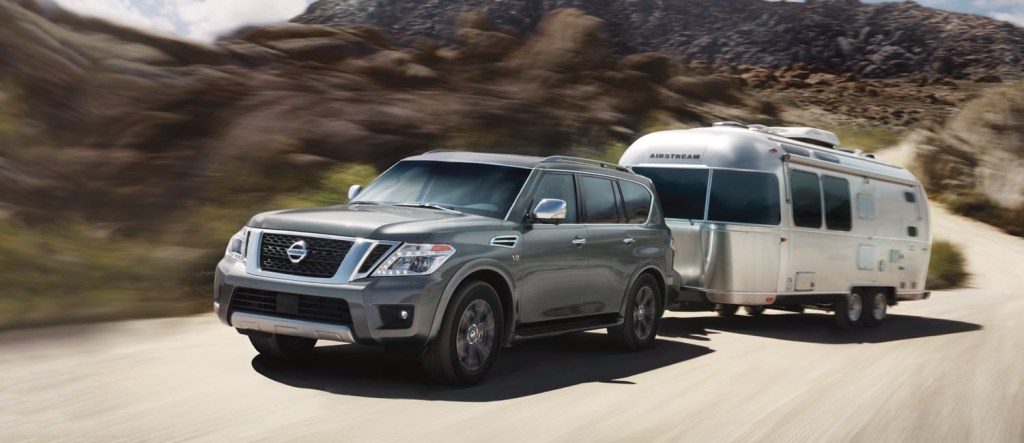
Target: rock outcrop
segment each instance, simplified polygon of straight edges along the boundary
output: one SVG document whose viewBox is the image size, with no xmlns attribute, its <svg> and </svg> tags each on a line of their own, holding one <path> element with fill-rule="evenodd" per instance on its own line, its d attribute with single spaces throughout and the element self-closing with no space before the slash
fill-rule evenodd
<svg viewBox="0 0 1024 443">
<path fill-rule="evenodd" d="M 554 9 L 572 7 L 605 21 L 611 44 L 621 53 L 657 52 L 711 63 L 719 66 L 746 65 L 774 68 L 800 63 L 840 73 L 852 73 L 865 78 L 886 78 L 916 73 L 961 78 L 991 79 L 993 75 L 1019 79 L 1024 68 L 1024 28 L 984 17 L 941 11 L 909 2 L 863 4 L 856 0 L 809 0 L 805 2 L 767 2 L 760 0 L 500 0 L 407 1 L 403 0 L 318 0 L 304 13 L 293 20 L 300 23 L 336 25 L 364 24 L 379 27 L 398 40 L 410 37 L 425 37 L 448 43 L 457 41 L 457 17 L 468 10 L 482 11 L 498 25 L 522 35 L 531 34 L 545 14 Z"/>
</svg>

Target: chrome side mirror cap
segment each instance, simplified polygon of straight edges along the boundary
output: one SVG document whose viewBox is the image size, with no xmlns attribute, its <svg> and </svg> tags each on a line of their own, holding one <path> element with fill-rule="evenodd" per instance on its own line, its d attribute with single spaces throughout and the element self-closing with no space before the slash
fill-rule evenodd
<svg viewBox="0 0 1024 443">
<path fill-rule="evenodd" d="M 348 191 L 348 200 L 349 202 L 353 201 L 356 196 L 360 193 L 362 189 L 361 185 L 357 184 L 350 186 L 349 190 Z"/>
<path fill-rule="evenodd" d="M 532 219 L 537 222 L 556 225 L 564 222 L 567 214 L 567 204 L 564 200 L 558 199 L 542 199 L 536 206 L 533 212 Z"/>
</svg>

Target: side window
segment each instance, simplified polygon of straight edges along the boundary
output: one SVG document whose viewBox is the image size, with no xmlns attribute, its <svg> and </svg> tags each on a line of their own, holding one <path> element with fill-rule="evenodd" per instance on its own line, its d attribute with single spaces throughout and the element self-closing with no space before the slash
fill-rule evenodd
<svg viewBox="0 0 1024 443">
<path fill-rule="evenodd" d="M 616 189 L 612 180 L 584 175 L 580 175 L 580 183 L 584 202 L 586 223 L 599 223 L 603 224 L 610 223 L 619 223 L 619 219 L 618 202 L 616 196 Z"/>
<path fill-rule="evenodd" d="M 625 210 L 625 222 L 632 224 L 640 224 L 645 223 L 649 215 L 652 199 L 651 193 L 643 186 L 636 183 L 623 180 L 620 180 L 619 183 L 623 198 Z"/>
<path fill-rule="evenodd" d="M 535 205 L 545 198 L 564 200 L 567 204 L 567 213 L 565 223 L 578 223 L 577 218 L 577 203 L 575 187 L 572 174 L 550 173 L 544 175 L 541 179 L 534 197 L 533 205 Z"/>
<path fill-rule="evenodd" d="M 822 180 L 822 184 L 824 195 L 826 222 L 827 229 L 836 230 L 848 231 L 852 229 L 851 202 L 849 183 L 846 179 L 828 176 L 824 176 Z"/>
<path fill-rule="evenodd" d="M 799 227 L 820 228 L 822 223 L 822 200 L 819 180 L 816 174 L 804 171 L 792 170 L 790 176 L 792 199 L 792 206 L 794 225 Z"/>
<path fill-rule="evenodd" d="M 709 174 L 709 169 L 636 167 L 633 171 L 651 179 L 655 185 L 665 218 L 703 220 L 705 216 L 705 207 Z"/>
<path fill-rule="evenodd" d="M 708 219 L 714 221 L 772 225 L 778 225 L 781 221 L 779 186 L 776 176 L 769 173 L 727 170 L 715 170 L 712 174 Z"/>
</svg>

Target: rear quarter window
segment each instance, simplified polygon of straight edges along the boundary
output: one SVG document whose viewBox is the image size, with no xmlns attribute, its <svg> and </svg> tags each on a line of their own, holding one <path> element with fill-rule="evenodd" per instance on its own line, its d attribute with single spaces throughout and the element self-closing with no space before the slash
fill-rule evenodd
<svg viewBox="0 0 1024 443">
<path fill-rule="evenodd" d="M 640 224 L 645 223 L 648 218 L 652 201 L 652 196 L 645 186 L 632 182 L 621 180 L 619 182 L 623 198 L 623 202 L 625 210 L 625 222 L 632 224 Z"/>
</svg>

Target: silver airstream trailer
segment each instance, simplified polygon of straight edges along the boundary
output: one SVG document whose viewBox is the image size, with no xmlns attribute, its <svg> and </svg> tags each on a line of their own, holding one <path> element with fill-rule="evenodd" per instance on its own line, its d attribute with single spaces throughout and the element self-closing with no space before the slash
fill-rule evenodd
<svg viewBox="0 0 1024 443">
<path fill-rule="evenodd" d="M 676 310 L 691 306 L 712 306 L 721 315 L 734 315 L 741 306 L 754 316 L 768 307 L 802 312 L 806 307 L 833 311 L 840 327 L 881 324 L 889 307 L 900 301 L 929 298 L 924 286 L 930 254 L 931 234 L 926 196 L 920 182 L 907 170 L 839 146 L 836 134 L 813 128 L 774 128 L 725 122 L 706 128 L 655 132 L 641 137 L 626 150 L 619 162 L 654 181 L 675 243 L 674 270 L 680 275 Z"/>
</svg>

